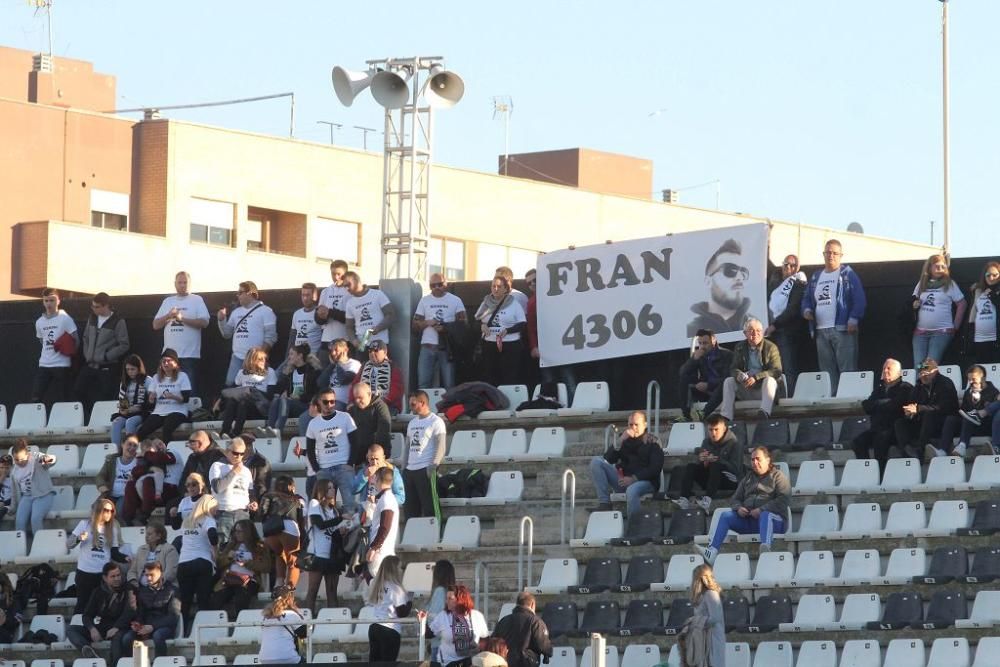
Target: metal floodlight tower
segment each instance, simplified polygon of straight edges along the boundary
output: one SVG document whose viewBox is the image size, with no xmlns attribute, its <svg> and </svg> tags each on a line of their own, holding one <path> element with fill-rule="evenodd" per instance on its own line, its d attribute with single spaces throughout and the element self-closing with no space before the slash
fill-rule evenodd
<svg viewBox="0 0 1000 667">
<path fill-rule="evenodd" d="M 455 106 L 464 94 L 464 83 L 459 75 L 444 69 L 441 56 L 378 59 L 366 61 L 368 73 L 350 72 L 340 67 L 334 68 L 333 79 L 338 98 L 347 106 L 361 90 L 369 86 L 376 101 L 385 108 L 384 123 L 383 180 L 380 279 L 409 278 L 419 282 L 427 282 L 430 238 L 429 211 L 434 109 Z"/>
</svg>

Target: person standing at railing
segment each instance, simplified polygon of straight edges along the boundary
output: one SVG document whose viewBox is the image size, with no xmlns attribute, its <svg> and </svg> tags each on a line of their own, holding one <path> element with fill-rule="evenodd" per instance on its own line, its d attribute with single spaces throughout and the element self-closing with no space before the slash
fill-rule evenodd
<svg viewBox="0 0 1000 667">
<path fill-rule="evenodd" d="M 304 625 L 295 626 L 291 623 L 305 621 L 305 615 L 296 605 L 293 589 L 285 586 L 279 586 L 274 589 L 271 602 L 262 610 L 263 624 L 260 630 L 260 648 L 257 661 L 262 664 L 297 664 L 306 662 L 297 650 L 296 639 L 306 637 L 306 629 Z"/>
</svg>

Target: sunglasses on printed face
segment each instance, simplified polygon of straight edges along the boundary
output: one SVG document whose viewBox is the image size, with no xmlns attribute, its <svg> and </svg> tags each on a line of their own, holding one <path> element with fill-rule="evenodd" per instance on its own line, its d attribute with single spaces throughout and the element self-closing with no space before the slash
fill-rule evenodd
<svg viewBox="0 0 1000 667">
<path fill-rule="evenodd" d="M 732 279 L 738 276 L 745 280 L 749 277 L 749 270 L 745 267 L 740 266 L 732 263 L 726 262 L 717 267 L 710 275 L 714 275 L 720 272 L 727 278 Z"/>
</svg>

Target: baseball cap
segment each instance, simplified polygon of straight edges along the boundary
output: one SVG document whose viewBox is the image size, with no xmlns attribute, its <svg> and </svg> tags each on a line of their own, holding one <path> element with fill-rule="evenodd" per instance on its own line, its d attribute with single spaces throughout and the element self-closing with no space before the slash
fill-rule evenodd
<svg viewBox="0 0 1000 667">
<path fill-rule="evenodd" d="M 939 367 L 937 362 L 931 358 L 927 358 L 919 365 L 917 370 L 921 372 L 930 372 L 937 371 Z"/>
<path fill-rule="evenodd" d="M 370 342 L 366 348 L 369 352 L 377 350 L 383 350 L 387 349 L 385 342 L 379 339 L 375 339 Z"/>
</svg>

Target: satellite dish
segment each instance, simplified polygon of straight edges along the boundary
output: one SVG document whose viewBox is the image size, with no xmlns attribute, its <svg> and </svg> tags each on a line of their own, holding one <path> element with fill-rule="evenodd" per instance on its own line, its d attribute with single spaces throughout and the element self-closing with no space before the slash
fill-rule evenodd
<svg viewBox="0 0 1000 667">
<path fill-rule="evenodd" d="M 862 225 L 855 221 L 848 224 L 847 231 L 859 234 L 864 234 L 864 229 Z"/>
</svg>

